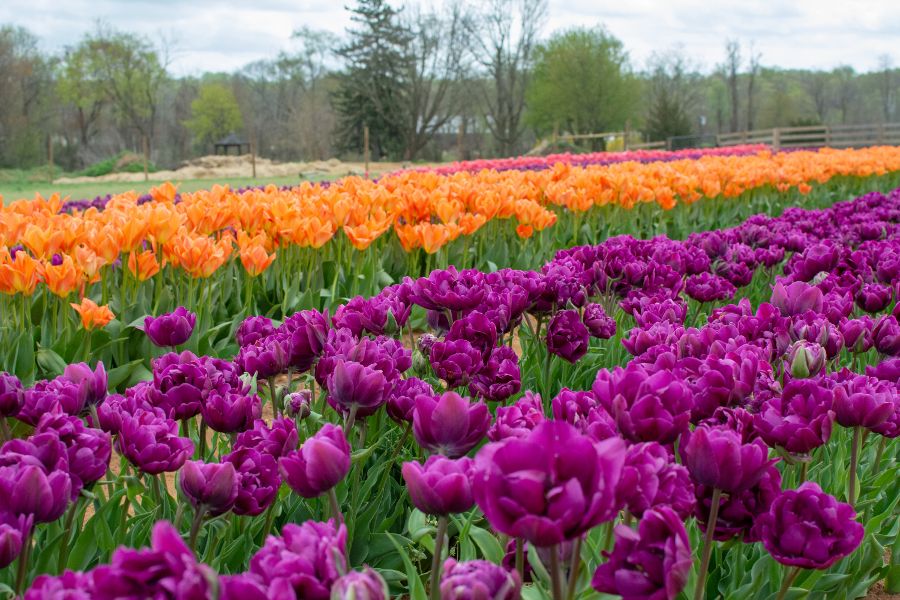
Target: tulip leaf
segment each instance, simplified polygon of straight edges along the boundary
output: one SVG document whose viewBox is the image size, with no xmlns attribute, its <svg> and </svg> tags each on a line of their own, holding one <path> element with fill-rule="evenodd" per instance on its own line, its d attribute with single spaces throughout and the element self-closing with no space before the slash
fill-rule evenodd
<svg viewBox="0 0 900 600">
<path fill-rule="evenodd" d="M 121 384 L 126 381 L 138 366 L 143 364 L 143 359 L 139 358 L 126 364 L 111 369 L 107 372 L 108 382 L 108 387 L 111 389 L 118 389 Z"/>
<path fill-rule="evenodd" d="M 410 600 L 426 600 L 427 598 L 425 587 L 420 578 L 417 568 L 415 567 L 395 534 L 388 533 L 386 534 L 395 547 L 403 562 L 406 569 L 407 579 L 407 584 Z"/>
<path fill-rule="evenodd" d="M 27 385 L 33 380 L 35 359 L 34 347 L 34 343 L 30 333 L 26 331 L 21 333 L 16 343 L 15 364 L 14 372 L 23 383 Z"/>
<path fill-rule="evenodd" d="M 36 362 L 40 369 L 43 376 L 49 379 L 61 375 L 67 365 L 66 361 L 57 353 L 51 349 L 40 347 L 36 354 Z"/>
<path fill-rule="evenodd" d="M 470 526 L 469 535 L 479 548 L 484 559 L 499 565 L 502 561 L 504 553 L 497 538 L 487 530 L 477 526 Z"/>
</svg>

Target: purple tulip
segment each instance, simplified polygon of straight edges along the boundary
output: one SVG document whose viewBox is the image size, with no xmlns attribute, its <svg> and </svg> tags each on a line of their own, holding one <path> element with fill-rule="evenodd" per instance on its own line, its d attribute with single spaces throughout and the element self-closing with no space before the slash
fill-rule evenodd
<svg viewBox="0 0 900 600">
<path fill-rule="evenodd" d="M 261 402 L 258 396 L 246 394 L 232 390 L 221 392 L 213 390 L 208 396 L 202 408 L 203 421 L 213 430 L 223 433 L 234 433 L 244 431 L 252 427 L 253 423 L 261 416 Z"/>
<path fill-rule="evenodd" d="M 284 525 L 281 537 L 269 536 L 263 546 L 250 560 L 250 572 L 260 578 L 270 590 L 286 583 L 298 597 L 315 600 L 329 600 L 332 585 L 348 567 L 345 561 L 347 534 L 345 525 L 336 526 L 332 520 L 325 523 L 307 521 L 299 525 L 291 523 Z"/>
<path fill-rule="evenodd" d="M 883 285 L 875 283 L 864 284 L 855 294 L 855 300 L 857 305 L 861 309 L 869 313 L 878 313 L 885 309 L 891 301 L 892 297 L 892 290 L 890 286 Z"/>
<path fill-rule="evenodd" d="M 694 508 L 693 487 L 687 471 L 683 466 L 675 464 L 668 450 L 654 441 L 635 445 L 628 448 L 622 473 L 617 489 L 618 501 L 625 505 L 631 514 L 639 518 L 649 509 L 662 504 L 670 505 L 679 515 L 687 516 Z"/>
<path fill-rule="evenodd" d="M 574 391 L 564 387 L 551 402 L 552 415 L 555 420 L 567 422 L 583 433 L 597 441 L 619 436 L 616 423 L 612 416 L 598 402 L 592 392 L 582 391 Z"/>
<path fill-rule="evenodd" d="M 281 479 L 279 473 L 278 464 L 272 455 L 260 452 L 251 448 L 239 448 L 222 457 L 222 461 L 233 464 L 237 474 L 238 489 L 232 510 L 236 515 L 256 516 L 260 514 L 274 502 L 281 484 Z"/>
<path fill-rule="evenodd" d="M 103 362 L 99 361 L 93 371 L 87 363 L 74 363 L 67 365 L 59 379 L 70 382 L 79 387 L 84 398 L 84 404 L 88 406 L 96 406 L 104 401 L 108 392 L 108 378 Z"/>
<path fill-rule="evenodd" d="M 620 508 L 615 491 L 620 478 L 625 458 L 625 443 L 617 437 L 599 443 L 581 434 L 571 425 L 558 421 L 546 421 L 533 430 L 527 438 L 512 438 L 485 446 L 477 454 L 474 484 L 475 500 L 494 529 L 507 535 L 523 538 L 538 547 L 552 546 L 579 536 L 599 524 L 613 519 Z"/>
<path fill-rule="evenodd" d="M 264 316 L 248 316 L 242 321 L 235 334 L 236 340 L 239 347 L 249 346 L 264 338 L 268 337 L 275 332 L 272 320 Z"/>
<path fill-rule="evenodd" d="M 139 410 L 131 416 L 123 416 L 121 427 L 116 443 L 117 448 L 133 466 L 145 473 L 156 475 L 160 473 L 177 471 L 194 452 L 194 444 L 190 439 L 179 437 L 177 423 L 170 419 L 162 418 L 157 414 L 144 410 Z"/>
<path fill-rule="evenodd" d="M 472 460 L 466 457 L 451 459 L 433 454 L 423 465 L 417 462 L 404 462 L 402 469 L 402 475 L 406 483 L 412 504 L 425 514 L 441 516 L 465 512 L 472 508 L 474 504 L 471 486 L 473 464 Z"/>
<path fill-rule="evenodd" d="M 209 372 L 198 357 L 187 351 L 180 353 L 170 353 L 152 361 L 153 381 L 148 397 L 153 405 L 162 408 L 170 419 L 179 420 L 188 419 L 200 414 L 204 397 L 210 387 Z"/>
<path fill-rule="evenodd" d="M 23 600 L 92 600 L 97 597 L 94 593 L 93 577 L 91 573 L 83 573 L 66 570 L 62 575 L 55 576 L 43 574 L 35 578 L 30 587 L 24 594 Z"/>
<path fill-rule="evenodd" d="M 775 466 L 769 466 L 755 485 L 736 494 L 720 495 L 720 505 L 713 536 L 716 541 L 727 541 L 740 536 L 746 544 L 759 541 L 754 528 L 754 524 L 758 516 L 768 510 L 772 502 L 781 492 L 781 473 Z M 699 485 L 695 487 L 696 495 L 696 502 L 694 506 L 694 512 L 699 528 L 705 533 L 710 515 L 714 489 L 708 486 Z"/>
<path fill-rule="evenodd" d="M 756 484 L 767 467 L 777 461 L 768 459 L 768 449 L 763 441 L 758 439 L 748 443 L 742 443 L 740 434 L 732 430 L 721 427 L 699 426 L 691 432 L 686 432 L 681 440 L 680 451 L 693 480 L 698 484 L 715 488 L 727 493 L 737 493 Z"/>
<path fill-rule="evenodd" d="M 34 435 L 27 439 L 15 439 L 5 443 L 0 450 L 0 512 L 6 511 L 19 515 L 32 515 L 35 523 L 53 522 L 65 512 L 69 502 L 76 500 L 80 491 L 73 482 L 69 472 L 67 448 L 54 430 Z"/>
<path fill-rule="evenodd" d="M 6 372 L 0 372 L 0 417 L 15 417 L 21 409 L 25 399 L 23 387 L 18 378 Z"/>
<path fill-rule="evenodd" d="M 484 275 L 478 271 L 470 270 L 457 271 L 455 267 L 451 266 L 445 270 L 438 269 L 433 271 L 426 277 L 419 278 L 412 284 L 410 298 L 412 302 L 428 310 L 442 311 L 447 310 L 456 315 L 472 309 L 479 305 L 484 297 L 486 290 L 483 279 Z"/>
<path fill-rule="evenodd" d="M 497 343 L 497 327 L 485 315 L 478 311 L 474 311 L 457 320 L 452 324 L 445 341 L 466 340 L 482 354 L 483 359 L 487 360 Z"/>
<path fill-rule="evenodd" d="M 801 379 L 815 376 L 822 372 L 825 368 L 827 358 L 825 349 L 817 343 L 808 342 L 803 339 L 794 343 L 790 348 L 786 357 L 785 364 L 785 370 L 789 372 L 794 378 Z"/>
<path fill-rule="evenodd" d="M 775 283 L 770 301 L 784 316 L 792 316 L 804 313 L 809 310 L 816 312 L 822 312 L 823 306 L 823 295 L 820 289 L 803 281 L 794 281 L 786 286 L 780 282 Z"/>
<path fill-rule="evenodd" d="M 255 374 L 258 379 L 266 379 L 276 376 L 287 369 L 290 356 L 290 348 L 285 338 L 276 333 L 241 348 L 235 362 L 243 372 L 251 375 Z"/>
<path fill-rule="evenodd" d="M 763 545 L 775 560 L 785 565 L 816 569 L 826 569 L 842 558 L 852 553 L 860 544 L 864 535 L 864 528 L 856 519 L 856 513 L 851 505 L 839 502 L 832 496 L 823 492 L 815 482 L 806 482 L 795 490 L 786 490 L 772 502 L 768 512 L 758 518 L 756 528 Z"/>
<path fill-rule="evenodd" d="M 253 428 L 238 434 L 233 449 L 246 448 L 251 448 L 270 455 L 276 460 L 297 448 L 299 437 L 296 424 L 292 419 L 286 418 L 274 419 L 270 428 L 264 420 L 257 420 L 254 424 Z"/>
<path fill-rule="evenodd" d="M 334 369 L 327 379 L 328 398 L 330 405 L 342 414 L 348 414 L 355 408 L 357 417 L 364 417 L 374 414 L 387 400 L 391 387 L 383 372 L 373 367 L 356 362 L 339 359 L 335 364 Z"/>
<path fill-rule="evenodd" d="M 431 348 L 430 361 L 436 376 L 447 383 L 448 388 L 460 387 L 468 384 L 472 377 L 480 371 L 483 365 L 483 357 L 479 349 L 472 345 L 468 340 L 462 339 L 435 342 Z"/>
<path fill-rule="evenodd" d="M 187 461 L 179 472 L 179 486 L 195 510 L 205 510 L 214 515 L 225 513 L 233 506 L 239 490 L 239 482 L 234 465 L 229 462 L 217 463 L 204 463 L 200 461 Z"/>
<path fill-rule="evenodd" d="M 283 338 L 286 348 L 289 349 L 288 364 L 298 372 L 304 372 L 310 369 L 318 357 L 322 354 L 329 331 L 327 311 L 323 313 L 315 310 L 305 310 L 288 317 L 277 331 L 277 335 Z"/>
<path fill-rule="evenodd" d="M 781 395 L 773 397 L 763 403 L 754 417 L 754 428 L 769 446 L 783 448 L 793 454 L 808 454 L 814 449 L 827 443 L 830 437 L 835 414 L 832 410 L 833 393 L 816 381 L 807 379 L 793 379 L 786 384 Z"/>
<path fill-rule="evenodd" d="M 842 321 L 839 326 L 840 332 L 844 339 L 845 345 L 848 350 L 856 354 L 864 353 L 871 349 L 874 343 L 873 337 L 874 321 L 867 315 L 854 319 L 846 319 Z"/>
<path fill-rule="evenodd" d="M 300 390 L 300 391 L 289 393 L 284 397 L 284 413 L 289 416 L 298 420 L 302 420 L 310 416 L 312 409 L 312 394 L 311 390 Z"/>
<path fill-rule="evenodd" d="M 418 444 L 427 451 L 455 458 L 465 455 L 483 439 L 491 423 L 491 416 L 486 404 L 482 402 L 472 403 L 469 398 L 465 398 L 453 392 L 446 392 L 439 397 L 420 395 L 416 398 L 416 403 L 413 415 L 413 433 Z"/>
<path fill-rule="evenodd" d="M 638 525 L 637 531 L 623 525 L 616 527 L 614 548 L 612 552 L 602 552 L 609 559 L 597 568 L 591 582 L 592 587 L 599 592 L 618 594 L 625 600 L 639 600 L 674 599 L 686 585 L 692 562 L 691 550 L 688 536 L 681 518 L 667 506 L 661 506 L 646 512 Z"/>
<path fill-rule="evenodd" d="M 521 375 L 518 363 L 518 357 L 513 349 L 507 346 L 502 346 L 493 349 L 487 362 L 473 378 L 469 384 L 469 390 L 472 395 L 490 402 L 500 402 L 519 392 L 521 385 Z"/>
<path fill-rule="evenodd" d="M 335 425 L 326 423 L 315 435 L 306 440 L 300 448 L 283 456 L 279 460 L 280 472 L 284 481 L 297 493 L 306 498 L 314 498 L 330 490 L 346 476 L 350 469 L 351 459 L 350 460 L 351 449 L 341 429 Z"/>
<path fill-rule="evenodd" d="M 198 562 L 186 545 L 177 530 L 167 521 L 160 521 L 154 526 L 151 537 L 151 548 L 137 549 L 122 547 L 114 550 L 110 564 L 97 567 L 91 572 L 93 587 L 91 598 L 106 600 L 114 600 L 120 598 L 171 598 L 202 599 L 214 597 L 216 576 L 209 567 Z"/>
<path fill-rule="evenodd" d="M 865 427 L 870 429 L 875 428 L 884 423 L 893 416 L 897 389 L 889 383 L 863 375 L 853 377 L 835 389 L 833 405 L 836 420 L 842 427 Z"/>
<path fill-rule="evenodd" d="M 174 347 L 185 343 L 191 336 L 196 324 L 196 314 L 189 311 L 183 306 L 179 306 L 173 312 L 160 315 L 156 317 L 148 316 L 144 319 L 143 330 L 152 343 L 160 347 Z"/>
<path fill-rule="evenodd" d="M 592 386 L 592 391 L 599 404 L 614 418 L 619 430 L 625 438 L 633 442 L 656 441 L 662 444 L 672 443 L 687 429 L 692 402 L 689 388 L 669 371 L 663 370 L 653 373 L 641 365 L 630 363 L 625 369 L 617 368 L 613 371 L 599 370 Z"/>
<path fill-rule="evenodd" d="M 219 587 L 218 594 L 218 600 L 269 600 L 273 597 L 296 600 L 296 595 L 291 587 L 286 582 L 276 590 L 268 587 L 260 578 L 251 573 L 243 573 L 235 575 L 220 575 L 218 579 Z"/>
<path fill-rule="evenodd" d="M 84 486 L 89 486 L 99 480 L 106 474 L 110 461 L 112 448 L 110 435 L 102 430 L 85 427 L 82 419 L 58 413 L 48 413 L 43 416 L 35 429 L 35 435 L 52 431 L 66 447 L 69 473 L 72 478 L 74 488 L 80 491 Z"/>
<path fill-rule="evenodd" d="M 416 397 L 420 395 L 434 396 L 434 391 L 431 385 L 424 381 L 415 377 L 411 377 L 396 382 L 387 398 L 386 410 L 391 419 L 398 423 L 412 423 Z"/>
<path fill-rule="evenodd" d="M 583 323 L 588 330 L 591 336 L 600 339 L 608 339 L 615 336 L 617 327 L 615 320 L 607 315 L 602 306 L 596 303 L 586 305 L 582 318 Z"/>
<path fill-rule="evenodd" d="M 480 600 L 484 599 L 499 600 L 516 600 L 520 598 L 521 583 L 517 573 L 511 572 L 496 564 L 482 560 L 459 562 L 452 558 L 448 558 L 443 565 L 440 586 L 440 599 L 445 600 Z"/>
<path fill-rule="evenodd" d="M 699 302 L 710 302 L 728 299 L 734 297 L 736 290 L 735 286 L 727 279 L 711 273 L 705 272 L 688 278 L 685 285 L 685 291 L 688 296 Z"/>
<path fill-rule="evenodd" d="M 86 407 L 88 387 L 84 385 L 80 385 L 62 377 L 49 381 L 39 381 L 31 389 L 26 389 L 23 403 L 16 417 L 19 421 L 35 426 L 42 416 L 47 413 L 60 411 L 70 415 L 76 416 L 82 413 Z"/>
<path fill-rule="evenodd" d="M 549 352 L 571 363 L 575 363 L 586 354 L 589 346 L 590 333 L 582 322 L 578 312 L 574 310 L 564 310 L 558 312 L 551 318 L 547 328 L 547 347 Z"/>
<path fill-rule="evenodd" d="M 494 443 L 510 437 L 527 437 L 534 428 L 546 419 L 540 395 L 527 391 L 524 396 L 511 406 L 497 408 L 495 420 L 487 432 L 488 439 Z"/>
<path fill-rule="evenodd" d="M 331 600 L 388 600 L 390 596 L 388 585 L 378 572 L 368 566 L 362 571 L 352 571 L 336 580 L 331 589 Z"/>
<path fill-rule="evenodd" d="M 24 541 L 31 532 L 33 518 L 29 515 L 19 515 L 6 511 L 0 511 L 0 569 L 7 567 L 18 557 L 22 550 Z"/>
<path fill-rule="evenodd" d="M 898 323 L 898 318 L 891 315 L 886 315 L 879 318 L 876 322 L 873 329 L 873 342 L 874 346 L 880 353 L 890 356 L 895 356 L 900 355 L 900 323 Z"/>
</svg>

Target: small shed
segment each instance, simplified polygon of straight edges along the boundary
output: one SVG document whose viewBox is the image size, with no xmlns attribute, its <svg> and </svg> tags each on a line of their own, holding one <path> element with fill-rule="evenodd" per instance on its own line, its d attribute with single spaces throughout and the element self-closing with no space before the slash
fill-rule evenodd
<svg viewBox="0 0 900 600">
<path fill-rule="evenodd" d="M 251 146 L 250 142 L 242 138 L 234 132 L 214 143 L 214 155 L 229 155 L 233 149 L 237 155 L 240 155 L 251 152 Z"/>
</svg>

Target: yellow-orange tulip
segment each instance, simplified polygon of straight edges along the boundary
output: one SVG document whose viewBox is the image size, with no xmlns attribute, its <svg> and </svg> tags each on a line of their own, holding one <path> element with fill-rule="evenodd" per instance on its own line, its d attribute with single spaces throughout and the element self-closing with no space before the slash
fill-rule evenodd
<svg viewBox="0 0 900 600">
<path fill-rule="evenodd" d="M 104 328 L 115 316 L 107 305 L 100 306 L 85 296 L 80 303 L 71 303 L 70 305 L 79 313 L 84 330 L 90 331 L 97 328 Z"/>
</svg>

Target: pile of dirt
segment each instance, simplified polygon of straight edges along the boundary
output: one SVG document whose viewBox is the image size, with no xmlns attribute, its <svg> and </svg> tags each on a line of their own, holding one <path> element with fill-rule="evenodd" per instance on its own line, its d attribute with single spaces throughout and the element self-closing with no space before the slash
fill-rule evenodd
<svg viewBox="0 0 900 600">
<path fill-rule="evenodd" d="M 223 179 L 252 177 L 252 160 L 250 154 L 244 155 L 210 155 L 186 161 L 173 170 L 161 170 L 149 174 L 150 181 L 173 181 L 197 179 Z M 276 177 L 295 177 L 299 180 L 311 178 L 333 178 L 350 175 L 364 175 L 364 164 L 354 162 L 343 162 L 335 158 L 323 161 L 279 163 L 268 159 L 256 157 L 256 177 L 260 179 Z M 144 173 L 115 173 L 97 177 L 88 177 L 84 176 L 60 178 L 54 181 L 61 184 L 107 182 L 140 182 L 144 180 Z M 409 163 L 380 163 L 370 163 L 370 176 L 378 176 L 409 167 Z"/>
</svg>

